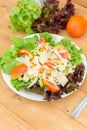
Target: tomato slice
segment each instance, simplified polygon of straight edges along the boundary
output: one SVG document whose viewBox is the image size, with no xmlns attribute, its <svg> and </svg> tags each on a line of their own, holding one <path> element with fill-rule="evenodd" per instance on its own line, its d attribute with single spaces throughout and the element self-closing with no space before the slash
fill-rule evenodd
<svg viewBox="0 0 87 130">
<path fill-rule="evenodd" d="M 21 56 L 28 55 L 32 55 L 34 54 L 30 51 L 25 49 L 22 49 L 18 51 L 18 54 Z"/>
<path fill-rule="evenodd" d="M 44 37 L 40 37 L 39 41 L 38 42 L 39 44 L 44 43 L 45 46 L 46 42 L 46 41 Z"/>
<path fill-rule="evenodd" d="M 11 78 L 13 79 L 17 78 L 17 77 L 22 75 L 28 70 L 28 66 L 24 64 L 20 64 L 22 65 L 19 65 L 15 67 L 14 68 L 11 73 Z"/>
<path fill-rule="evenodd" d="M 57 84 L 50 81 L 44 78 L 42 80 L 44 86 L 48 87 L 48 89 L 52 92 L 56 92 L 60 91 L 60 89 L 57 85 Z"/>
<path fill-rule="evenodd" d="M 62 56 L 61 57 L 68 60 L 69 58 L 67 50 L 66 52 L 58 53 Z"/>
</svg>

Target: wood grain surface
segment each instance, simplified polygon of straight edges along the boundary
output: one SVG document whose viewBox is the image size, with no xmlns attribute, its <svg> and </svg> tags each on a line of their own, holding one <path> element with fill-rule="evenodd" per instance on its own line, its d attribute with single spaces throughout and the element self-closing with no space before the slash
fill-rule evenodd
<svg viewBox="0 0 87 130">
<path fill-rule="evenodd" d="M 87 0 L 73 0 L 73 1 L 82 6 L 87 7 Z"/>
<path fill-rule="evenodd" d="M 83 84 L 79 89 L 69 96 L 65 98 L 56 101 L 50 102 L 42 102 L 29 100 L 22 97 L 18 95 L 9 88 L 5 83 L 0 72 L 0 130 L 79 130 L 77 129 L 83 130 L 87 130 L 87 105 L 81 113 L 77 118 L 73 119 L 70 116 L 71 114 L 75 108 L 80 102 L 87 94 L 87 76 Z M 10 23 L 9 16 L 12 8 L 16 5 L 16 1 L 18 0 L 0 0 L 0 56 L 2 56 L 4 52 L 12 43 L 11 38 L 15 36 L 17 37 L 21 37 L 26 36 L 26 34 L 17 32 L 15 33 L 7 27 L 11 24 Z M 70 38 L 73 41 L 80 47 L 82 48 L 84 53 L 87 59 L 87 29 L 84 35 L 78 38 L 71 38 L 66 31 L 60 31 L 60 35 Z M 76 13 L 76 15 L 81 15 L 86 17 L 87 19 L 87 8 L 84 7 L 75 3 Z M 65 0 L 61 0 L 61 4 L 63 1 Z"/>
</svg>

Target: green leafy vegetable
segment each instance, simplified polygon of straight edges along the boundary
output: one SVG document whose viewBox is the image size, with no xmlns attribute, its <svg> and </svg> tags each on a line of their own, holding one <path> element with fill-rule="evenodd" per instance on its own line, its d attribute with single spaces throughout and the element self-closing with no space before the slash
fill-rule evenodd
<svg viewBox="0 0 87 130">
<path fill-rule="evenodd" d="M 17 58 L 15 57 L 18 57 L 18 51 L 19 49 L 23 49 L 34 50 L 37 45 L 38 36 L 37 38 L 36 34 L 33 38 L 23 38 L 25 39 L 21 38 L 14 38 L 12 39 L 14 46 L 6 50 L 3 57 L 0 57 L 0 67 L 5 73 L 10 74 L 13 68 L 21 63 L 15 59 Z"/>
<path fill-rule="evenodd" d="M 5 52 L 3 57 L 0 57 L 0 67 L 5 73 L 10 74 L 12 70 L 16 65 L 20 64 L 20 62 L 16 60 L 17 54 L 17 49 L 13 47 L 12 47 L 7 50 Z"/>
<path fill-rule="evenodd" d="M 44 86 L 43 83 L 41 79 L 38 80 L 38 81 L 41 88 L 45 87 Z"/>
<path fill-rule="evenodd" d="M 12 39 L 14 46 L 15 47 L 19 49 L 25 49 L 30 50 L 34 50 L 36 46 L 37 40 L 38 39 L 37 36 L 32 37 L 34 38 L 23 38 L 25 39 L 21 38 L 14 38 Z"/>
<path fill-rule="evenodd" d="M 19 0 L 17 3 L 17 8 L 12 9 L 10 16 L 11 24 L 10 28 L 15 31 L 19 31 L 26 32 L 29 34 L 33 33 L 33 31 L 31 27 L 31 26 L 33 23 L 35 19 L 39 18 L 41 13 L 41 9 L 37 3 L 36 4 L 34 0 Z"/>
<path fill-rule="evenodd" d="M 56 43 L 55 43 L 53 38 L 51 34 L 47 32 L 42 32 L 44 33 L 40 33 L 40 36 L 44 37 L 46 39 L 46 43 L 47 41 L 51 46 L 55 46 Z"/>
<path fill-rule="evenodd" d="M 62 44 L 68 51 L 70 55 L 71 63 L 72 65 L 76 66 L 82 63 L 82 56 L 81 58 L 82 49 L 78 49 L 75 45 L 71 43 L 71 40 L 65 38 L 61 40 L 58 44 Z"/>
<path fill-rule="evenodd" d="M 61 31 L 59 30 L 66 29 L 67 21 L 68 23 L 69 18 L 75 14 L 75 10 L 74 5 L 72 2 L 72 0 L 66 0 L 66 2 L 62 8 L 60 8 L 60 0 L 40 0 L 38 1 L 43 1 L 44 3 L 42 8 L 42 12 L 40 18 L 39 18 L 36 20 L 34 22 L 32 26 L 33 30 L 38 33 L 45 32 L 54 33 L 52 34 L 57 34 Z"/>
<path fill-rule="evenodd" d="M 27 86 L 32 82 L 29 81 L 26 82 L 22 80 L 20 82 L 18 79 L 11 79 L 11 83 L 18 91 Z"/>
</svg>

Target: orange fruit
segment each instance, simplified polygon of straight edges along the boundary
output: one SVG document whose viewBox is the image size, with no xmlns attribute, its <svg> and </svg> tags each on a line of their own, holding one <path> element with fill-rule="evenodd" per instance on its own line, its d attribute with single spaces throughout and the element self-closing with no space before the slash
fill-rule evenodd
<svg viewBox="0 0 87 130">
<path fill-rule="evenodd" d="M 70 36 L 71 35 L 73 37 L 79 37 L 85 33 L 87 26 L 87 20 L 82 16 L 72 16 L 69 20 L 67 24 L 67 30 Z"/>
</svg>

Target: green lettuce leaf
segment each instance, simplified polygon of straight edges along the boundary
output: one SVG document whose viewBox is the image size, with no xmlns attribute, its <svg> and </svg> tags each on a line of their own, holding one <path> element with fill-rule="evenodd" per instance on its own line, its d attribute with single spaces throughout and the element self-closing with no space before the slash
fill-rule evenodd
<svg viewBox="0 0 87 130">
<path fill-rule="evenodd" d="M 4 53 L 3 57 L 0 57 L 0 67 L 5 73 L 10 74 L 13 68 L 19 64 L 20 64 L 20 62 L 16 60 L 17 55 L 17 51 L 18 51 L 16 48 L 12 47 L 8 49 L 4 52 Z"/>
<path fill-rule="evenodd" d="M 30 50 L 34 50 L 37 44 L 38 37 L 36 36 L 35 36 L 31 38 L 23 38 L 25 39 L 21 38 L 13 38 L 12 40 L 14 47 L 18 48 L 19 49 L 25 49 Z"/>
<path fill-rule="evenodd" d="M 32 82 L 28 81 L 26 82 L 22 80 L 20 81 L 17 79 L 11 79 L 11 83 L 14 87 L 14 89 L 15 87 L 17 91 L 18 89 L 18 91 L 22 89 L 23 88 L 24 88 L 30 84 Z"/>
<path fill-rule="evenodd" d="M 12 9 L 10 16 L 11 25 L 9 27 L 14 31 L 20 31 L 25 32 L 29 34 L 35 33 L 34 32 L 31 27 L 34 21 L 35 20 L 39 18 L 41 14 L 41 9 L 37 3 L 33 0 L 19 0 L 17 3 L 17 7 Z"/>
<path fill-rule="evenodd" d="M 51 46 L 55 46 L 56 44 L 54 41 L 54 40 L 51 34 L 47 32 L 42 32 L 44 33 L 40 33 L 40 36 L 44 37 L 46 39 L 46 43 L 47 41 Z"/>
</svg>

